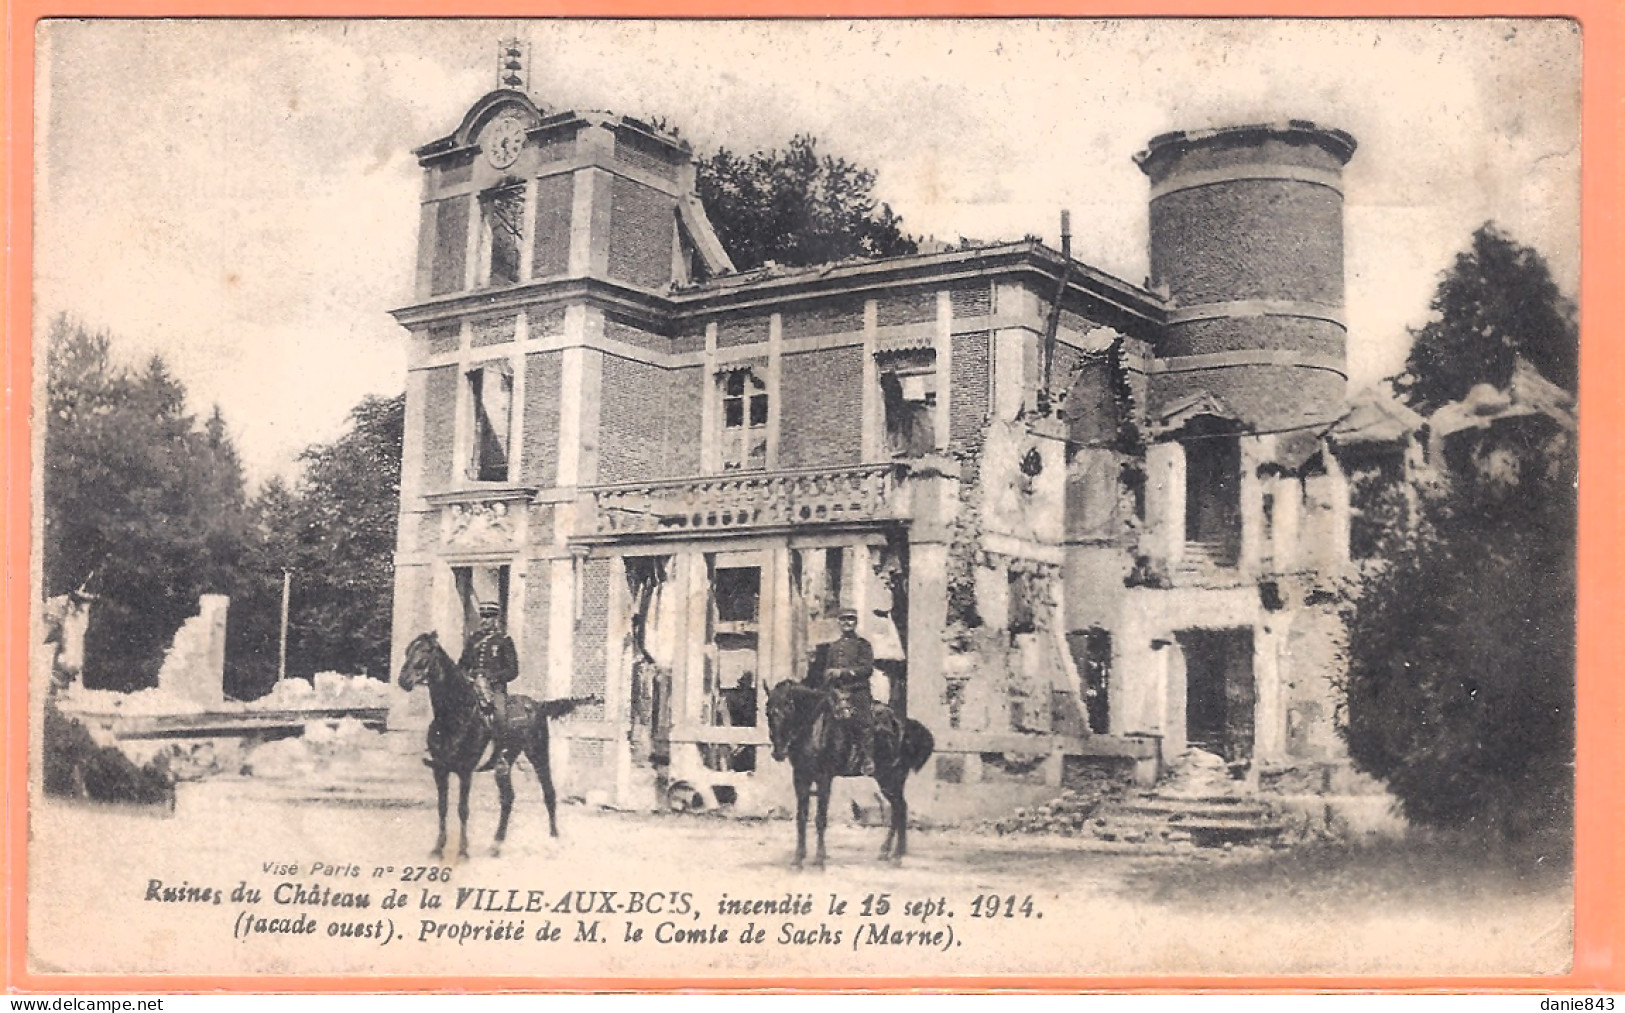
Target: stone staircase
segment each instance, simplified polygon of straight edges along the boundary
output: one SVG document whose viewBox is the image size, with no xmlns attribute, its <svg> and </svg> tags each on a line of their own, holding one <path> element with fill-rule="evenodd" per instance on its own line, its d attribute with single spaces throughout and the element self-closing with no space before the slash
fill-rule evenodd
<svg viewBox="0 0 1625 1013">
<path fill-rule="evenodd" d="M 1194 796 L 1153 791 L 1133 793 L 1102 808 L 1092 822 L 1092 832 L 1100 840 L 1133 844 L 1190 844 L 1201 847 L 1262 843 L 1272 840 L 1284 830 L 1269 807 L 1253 799 L 1230 795 Z"/>
<path fill-rule="evenodd" d="M 1186 542 L 1181 556 L 1174 566 L 1173 575 L 1179 583 L 1207 581 L 1228 577 L 1237 579 L 1237 551 L 1234 546 L 1216 542 Z"/>
<path fill-rule="evenodd" d="M 1285 830 L 1274 810 L 1248 791 L 1247 785 L 1231 777 L 1229 766 L 1220 756 L 1193 748 L 1173 762 L 1167 778 L 1152 791 L 1133 791 L 1101 807 L 1090 826 L 1098 839 L 1136 844 L 1188 844 L 1207 847 L 1270 842 Z"/>
</svg>

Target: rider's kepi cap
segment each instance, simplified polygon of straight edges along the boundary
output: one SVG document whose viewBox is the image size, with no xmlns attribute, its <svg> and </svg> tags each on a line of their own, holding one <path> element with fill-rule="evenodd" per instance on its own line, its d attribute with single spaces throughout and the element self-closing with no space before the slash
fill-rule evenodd
<svg viewBox="0 0 1625 1013">
<path fill-rule="evenodd" d="M 840 609 L 837 614 L 837 618 L 848 618 L 857 619 L 859 616 L 858 610 L 848 606 Z"/>
<path fill-rule="evenodd" d="M 480 616 L 497 616 L 501 614 L 501 608 L 500 604 L 494 601 L 480 601 L 477 606 L 477 611 Z"/>
</svg>

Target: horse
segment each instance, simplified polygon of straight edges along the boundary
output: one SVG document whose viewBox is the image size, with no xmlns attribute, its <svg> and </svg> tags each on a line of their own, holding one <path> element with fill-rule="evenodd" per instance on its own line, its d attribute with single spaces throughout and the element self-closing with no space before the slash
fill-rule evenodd
<svg viewBox="0 0 1625 1013">
<path fill-rule="evenodd" d="M 810 796 L 816 790 L 819 799 L 816 817 L 817 842 L 814 863 L 820 867 L 826 863 L 825 834 L 832 781 L 837 777 L 858 776 L 844 770 L 850 751 L 842 723 L 836 719 L 832 693 L 786 679 L 773 687 L 767 697 L 767 716 L 774 760 L 791 762 L 797 801 L 797 842 L 794 866 L 800 868 L 806 860 L 806 835 Z M 908 809 L 903 787 L 909 774 L 921 769 L 933 752 L 935 743 L 931 732 L 917 720 L 897 718 L 886 708 L 878 710 L 874 738 L 874 777 L 891 810 L 890 827 L 880 853 L 881 860 L 900 861 L 906 852 Z"/>
<path fill-rule="evenodd" d="M 405 691 L 427 682 L 434 716 L 428 732 L 429 764 L 433 770 L 438 796 L 439 834 L 430 856 L 441 858 L 446 844 L 449 778 L 454 772 L 459 778 L 458 814 L 460 822 L 459 859 L 468 857 L 469 794 L 476 768 L 492 738 L 472 679 L 449 657 L 433 632 L 418 635 L 407 647 L 398 682 Z M 527 757 L 542 787 L 552 837 L 558 837 L 555 791 L 550 772 L 549 719 L 565 716 L 583 704 L 599 701 L 597 697 L 581 697 L 538 702 L 520 694 L 508 696 L 506 719 L 496 736 L 492 759 L 500 800 L 500 819 L 490 854 L 499 856 L 507 831 L 515 795 L 509 768 L 520 753 Z"/>
</svg>

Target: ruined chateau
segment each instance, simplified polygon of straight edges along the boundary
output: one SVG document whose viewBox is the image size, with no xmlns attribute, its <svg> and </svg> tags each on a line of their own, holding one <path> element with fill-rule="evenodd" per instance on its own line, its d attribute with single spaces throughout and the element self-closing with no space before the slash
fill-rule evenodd
<svg viewBox="0 0 1625 1013">
<path fill-rule="evenodd" d="M 1352 136 L 1302 120 L 1160 135 L 1135 160 L 1149 183 L 1151 278 L 1134 285 L 1030 239 L 802 268 L 735 271 L 697 196 L 687 144 L 626 116 L 542 111 L 519 90 L 483 96 L 449 134 L 416 150 L 424 174 L 414 302 L 394 312 L 411 345 L 393 627 L 397 656 L 415 634 L 435 629 L 454 654 L 480 600 L 498 600 L 522 661 L 515 693 L 603 698 L 555 728 L 554 769 L 563 789 L 641 805 L 679 783 L 726 802 L 789 775 L 770 758 L 763 701 L 768 685 L 804 676 L 814 647 L 836 637 L 836 610 L 852 605 L 877 656 L 876 694 L 933 729 L 938 751 L 910 791 L 921 814 L 991 813 L 1052 792 L 1079 766 L 1119 764 L 1147 781 L 1192 746 L 1223 757 L 1236 779 L 1257 786 L 1283 777 L 1332 786 L 1340 763 L 1338 583 L 1368 545 L 1357 490 L 1399 477 L 1414 441 L 1405 420 L 1347 401 L 1342 169 L 1356 150 Z"/>
</svg>

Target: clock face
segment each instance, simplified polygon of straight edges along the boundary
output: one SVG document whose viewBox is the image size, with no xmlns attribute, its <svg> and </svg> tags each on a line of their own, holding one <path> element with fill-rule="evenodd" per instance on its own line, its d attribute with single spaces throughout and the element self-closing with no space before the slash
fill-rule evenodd
<svg viewBox="0 0 1625 1013">
<path fill-rule="evenodd" d="M 488 160 L 496 168 L 501 169 L 512 165 L 518 158 L 524 146 L 525 140 L 525 128 L 516 117 L 507 116 L 494 121 L 484 134 L 482 142 Z"/>
</svg>

